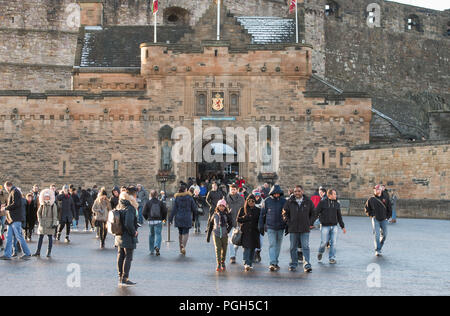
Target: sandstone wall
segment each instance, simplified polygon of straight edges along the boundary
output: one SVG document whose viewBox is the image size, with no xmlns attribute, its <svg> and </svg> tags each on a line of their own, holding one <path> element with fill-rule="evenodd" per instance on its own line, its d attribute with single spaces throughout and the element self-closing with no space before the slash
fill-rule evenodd
<svg viewBox="0 0 450 316">
<path fill-rule="evenodd" d="M 337 17 L 316 15 L 316 19 L 324 23 L 324 41 L 319 43 L 319 54 L 325 54 L 325 78 L 345 90 L 367 91 L 373 99 L 373 107 L 398 121 L 416 125 L 428 132 L 428 110 L 448 110 L 450 102 L 450 65 L 449 61 L 450 39 L 446 32 L 450 16 L 450 11 L 437 11 L 382 1 L 357 0 L 353 1 L 336 1 L 340 6 Z M 381 11 L 380 27 L 370 28 L 367 24 L 367 6 L 371 3 L 379 3 Z M 420 22 L 420 30 L 407 30 L 407 19 L 412 14 L 416 15 Z M 313 69 L 322 69 L 320 65 L 313 64 Z M 390 139 L 388 133 L 385 138 Z M 313 36 L 320 39 L 319 35 Z"/>
<path fill-rule="evenodd" d="M 408 144 L 392 146 L 365 146 L 368 148 L 354 148 L 351 153 L 351 181 L 350 190 L 353 196 L 359 198 L 370 196 L 374 185 L 380 183 L 386 184 L 388 188 L 395 189 L 398 193 L 400 198 L 405 199 L 413 199 L 450 200 L 450 141 L 442 141 L 417 144 Z"/>
</svg>

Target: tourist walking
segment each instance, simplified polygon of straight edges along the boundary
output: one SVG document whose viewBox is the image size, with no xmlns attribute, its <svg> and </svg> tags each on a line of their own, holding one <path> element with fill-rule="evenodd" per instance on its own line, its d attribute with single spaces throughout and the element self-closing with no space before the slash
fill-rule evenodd
<svg viewBox="0 0 450 316">
<path fill-rule="evenodd" d="M 136 249 L 138 240 L 138 224 L 137 211 L 138 205 L 137 200 L 137 188 L 133 186 L 126 188 L 126 191 L 121 193 L 119 197 L 119 204 L 117 208 L 120 212 L 120 216 L 123 232 L 122 230 L 122 235 L 115 236 L 115 245 L 118 249 L 117 266 L 118 266 L 119 282 L 119 287 L 133 286 L 137 284 L 129 280 L 129 277 L 134 250 Z"/>
<path fill-rule="evenodd" d="M 110 201 L 108 199 L 106 190 L 103 186 L 100 190 L 97 196 L 97 198 L 94 202 L 92 209 L 94 226 L 98 228 L 98 233 L 100 241 L 100 248 L 103 249 L 105 248 L 105 242 L 107 235 L 107 222 L 109 213 L 112 209 Z"/>
<path fill-rule="evenodd" d="M 247 199 L 243 208 L 241 208 L 238 214 L 237 221 L 240 225 L 240 227 L 242 234 L 242 238 L 241 242 L 244 249 L 244 267 L 245 271 L 250 271 L 253 267 L 253 263 L 255 255 L 255 249 L 260 249 L 260 233 L 258 228 L 259 222 L 260 213 L 260 209 L 256 207 L 256 200 L 254 196 L 250 195 Z"/>
<path fill-rule="evenodd" d="M 6 218 L 6 222 L 8 226 L 8 230 L 6 238 L 6 244 L 4 254 L 0 259 L 3 260 L 11 260 L 13 243 L 17 240 L 25 254 L 19 258 L 27 260 L 31 258 L 31 253 L 22 233 L 22 224 L 25 220 L 25 214 L 23 213 L 22 204 L 23 204 L 21 192 L 14 186 L 12 182 L 7 181 L 4 186 L 8 194 L 6 206 L 1 206 L 0 212 L 5 214 Z"/>
<path fill-rule="evenodd" d="M 222 191 L 218 189 L 218 186 L 216 182 L 212 183 L 212 187 L 211 191 L 209 191 L 206 197 L 206 202 L 209 207 L 209 215 L 211 216 L 215 211 L 218 202 L 224 198 L 224 195 Z"/>
<path fill-rule="evenodd" d="M 196 205 L 197 206 L 195 211 L 194 214 L 194 225 L 195 233 L 198 234 L 201 232 L 200 223 L 200 216 L 203 215 L 203 199 L 200 195 L 200 190 L 196 189 L 195 189 L 193 193 L 193 198 Z"/>
<path fill-rule="evenodd" d="M 59 225 L 58 232 L 56 238 L 59 242 L 62 232 L 65 226 L 66 228 L 66 233 L 65 242 L 68 243 L 70 242 L 70 238 L 69 240 L 71 225 L 72 221 L 75 216 L 75 205 L 73 200 L 69 193 L 69 185 L 64 185 L 62 189 L 62 193 L 58 195 L 56 199 L 61 203 L 59 218 Z"/>
<path fill-rule="evenodd" d="M 290 247 L 291 261 L 289 265 L 289 271 L 295 271 L 298 265 L 298 246 L 301 242 L 303 255 L 303 265 L 304 271 L 310 273 L 312 270 L 310 260 L 310 255 L 309 240 L 310 228 L 314 222 L 314 206 L 312 202 L 304 193 L 303 186 L 297 185 L 294 189 L 294 193 L 285 204 L 283 208 L 283 220 L 287 225 L 287 229 L 290 236 Z"/>
<path fill-rule="evenodd" d="M 110 199 L 111 208 L 115 210 L 119 202 L 120 188 L 118 186 L 114 186 L 114 188 L 112 190 L 112 195 Z"/>
<path fill-rule="evenodd" d="M 252 191 L 252 194 L 256 200 L 255 205 L 260 211 L 261 213 L 261 209 L 263 202 L 263 201 L 260 189 L 256 189 Z M 261 250 L 263 246 L 264 235 L 260 234 L 260 247 L 255 249 L 255 255 L 254 262 L 256 263 L 260 263 L 262 259 L 261 258 Z"/>
<path fill-rule="evenodd" d="M 284 232 L 286 225 L 282 216 L 282 211 L 286 201 L 284 197 L 284 193 L 279 185 L 274 185 L 269 193 L 269 197 L 265 199 L 261 208 L 261 214 L 259 220 L 259 229 L 261 233 L 267 232 L 269 241 L 269 256 L 270 260 L 269 271 L 278 271 L 280 268 L 278 264 L 279 262 L 279 256 L 281 249 Z"/>
<path fill-rule="evenodd" d="M 89 224 L 93 230 L 92 221 L 92 209 L 94 201 L 91 192 L 90 194 L 88 190 L 82 190 L 80 199 L 83 213 L 85 221 L 85 230 L 83 231 L 88 232 L 89 230 Z"/>
<path fill-rule="evenodd" d="M 143 210 L 143 208 L 147 202 L 149 198 L 149 194 L 141 184 L 138 184 L 137 187 L 138 191 L 137 195 L 138 209 L 138 222 L 141 226 L 143 223 L 144 219 L 142 214 Z"/>
<path fill-rule="evenodd" d="M 227 203 L 230 210 L 233 222 L 233 228 L 237 228 L 237 217 L 239 210 L 243 207 L 245 203 L 245 199 L 239 194 L 237 186 L 234 183 L 229 186 L 230 190 L 229 194 L 227 195 L 225 199 Z M 230 249 L 230 263 L 235 265 L 236 261 L 236 256 L 239 246 L 234 245 L 231 241 L 231 235 L 229 239 Z"/>
<path fill-rule="evenodd" d="M 226 263 L 225 265 L 228 243 L 228 235 L 232 228 L 232 219 L 231 214 L 224 199 L 218 201 L 217 206 L 214 212 L 210 217 L 208 221 L 207 236 L 207 241 L 209 244 L 211 234 L 213 233 L 217 265 L 216 270 L 217 272 L 226 270 Z"/>
<path fill-rule="evenodd" d="M 382 256 L 382 249 L 386 241 L 387 236 L 388 232 L 387 227 L 388 220 L 392 215 L 392 210 L 391 205 L 389 199 L 384 199 L 382 196 L 382 189 L 381 185 L 376 185 L 374 188 L 374 195 L 368 199 L 365 205 L 365 214 L 371 218 L 374 238 L 375 250 L 375 256 Z"/>
<path fill-rule="evenodd" d="M 315 216 L 320 218 L 321 226 L 321 241 L 318 253 L 318 260 L 321 261 L 328 243 L 330 244 L 329 255 L 329 264 L 336 264 L 336 249 L 338 230 L 338 224 L 346 235 L 345 223 L 343 222 L 340 204 L 337 200 L 337 195 L 336 190 L 330 189 L 327 193 L 327 198 L 319 202 L 319 203 L 315 211 L 316 212 Z"/>
<path fill-rule="evenodd" d="M 33 193 L 28 193 L 26 196 L 26 201 L 25 205 L 26 213 L 24 229 L 25 231 L 25 237 L 27 242 L 31 242 L 32 236 L 37 219 L 37 207 L 38 203 L 36 203 L 33 199 Z"/>
<path fill-rule="evenodd" d="M 53 237 L 54 231 L 57 226 L 57 206 L 55 202 L 55 196 L 53 191 L 49 189 L 44 189 L 40 194 L 39 201 L 40 199 L 40 205 L 37 213 L 38 223 L 39 221 L 38 229 L 38 233 L 39 237 L 37 249 L 33 256 L 40 256 L 41 249 L 43 242 L 44 236 L 47 235 L 48 237 L 48 242 L 47 257 L 51 257 L 52 248 L 53 242 Z"/>
<path fill-rule="evenodd" d="M 392 216 L 390 223 L 393 224 L 397 223 L 397 203 L 399 198 L 398 193 L 394 190 L 392 190 L 391 198 Z"/>
<path fill-rule="evenodd" d="M 174 195 L 175 199 L 172 211 L 170 215 L 169 221 L 171 225 L 175 218 L 175 225 L 179 231 L 179 237 L 180 253 L 185 256 L 186 252 L 186 248 L 189 236 L 189 231 L 192 227 L 193 215 L 196 210 L 196 205 L 191 195 L 187 189 L 185 185 L 181 185 L 177 194 Z"/>
<path fill-rule="evenodd" d="M 158 194 L 156 190 L 152 190 L 150 193 L 150 200 L 146 202 L 146 203 L 143 209 L 143 215 L 144 219 L 149 221 L 150 234 L 149 235 L 149 250 L 151 255 L 156 254 L 156 256 L 160 256 L 160 252 L 162 239 L 162 227 L 163 221 L 167 220 L 167 215 L 168 211 L 165 203 L 158 199 Z"/>
</svg>

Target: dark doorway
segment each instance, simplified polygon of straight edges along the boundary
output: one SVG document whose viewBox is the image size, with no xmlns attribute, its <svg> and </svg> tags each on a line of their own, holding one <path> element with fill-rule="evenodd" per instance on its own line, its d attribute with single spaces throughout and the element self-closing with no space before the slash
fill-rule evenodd
<svg viewBox="0 0 450 316">
<path fill-rule="evenodd" d="M 236 175 L 239 175 L 239 162 L 237 162 L 237 153 L 235 149 L 226 144 L 213 141 L 204 145 L 203 149 L 210 151 L 212 155 L 219 156 L 222 158 L 218 161 L 206 162 L 205 159 L 202 163 L 197 163 L 197 172 L 196 177 L 198 183 L 208 180 L 212 181 L 217 180 L 221 183 L 227 184 L 234 181 Z"/>
</svg>

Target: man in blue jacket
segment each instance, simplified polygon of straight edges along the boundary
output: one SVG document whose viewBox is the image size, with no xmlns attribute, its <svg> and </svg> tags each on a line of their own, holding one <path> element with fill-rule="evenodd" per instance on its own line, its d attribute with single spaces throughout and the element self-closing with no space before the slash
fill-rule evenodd
<svg viewBox="0 0 450 316">
<path fill-rule="evenodd" d="M 262 235 L 266 230 L 267 232 L 269 240 L 269 252 L 270 262 L 269 271 L 277 271 L 281 268 L 278 266 L 279 260 L 278 260 L 281 249 L 282 242 L 286 225 L 282 217 L 282 210 L 286 202 L 283 191 L 279 185 L 274 185 L 269 193 L 269 197 L 265 199 L 261 206 L 261 215 L 259 221 L 259 229 Z"/>
</svg>

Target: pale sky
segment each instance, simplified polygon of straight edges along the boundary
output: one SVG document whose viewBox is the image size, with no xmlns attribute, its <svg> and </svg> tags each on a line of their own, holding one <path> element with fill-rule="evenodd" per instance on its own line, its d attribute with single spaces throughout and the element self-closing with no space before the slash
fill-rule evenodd
<svg viewBox="0 0 450 316">
<path fill-rule="evenodd" d="M 387 0 L 387 1 L 400 3 L 417 6 L 427 8 L 438 10 L 441 10 L 450 9 L 450 1 L 448 0 L 394 0 L 396 1 Z"/>
</svg>

